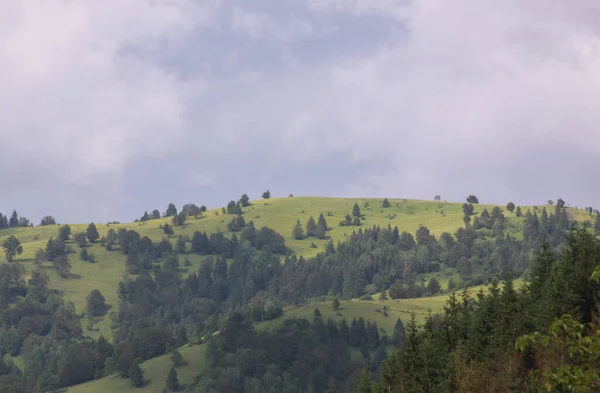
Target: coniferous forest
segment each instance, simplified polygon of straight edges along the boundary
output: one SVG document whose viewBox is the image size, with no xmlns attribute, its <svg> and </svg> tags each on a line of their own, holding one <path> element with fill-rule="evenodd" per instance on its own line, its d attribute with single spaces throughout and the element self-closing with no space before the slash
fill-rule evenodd
<svg viewBox="0 0 600 393">
<path fill-rule="evenodd" d="M 50 289 L 48 274 L 38 266 L 28 274 L 19 262 L 0 264 L 0 392 L 46 392 L 116 374 L 138 387 L 145 385 L 141 362 L 168 353 L 175 363 L 164 385 L 167 391 L 181 390 L 175 368 L 181 360 L 177 348 L 189 344 L 206 344 L 206 365 L 186 390 L 193 392 L 545 392 L 600 392 L 600 334 L 597 321 L 600 296 L 600 240 L 595 229 L 570 221 L 563 203 L 557 203 L 553 210 L 527 211 L 519 236 L 498 207 L 476 214 L 466 205 L 464 226 L 451 233 L 445 232 L 437 238 L 423 225 L 414 233 L 400 232 L 398 228 L 356 225 L 347 239 L 336 243 L 330 240 L 324 250 L 310 258 L 298 257 L 290 251 L 283 236 L 269 227 L 256 228 L 252 220 L 244 218 L 240 203 L 229 206 L 231 234 L 197 232 L 181 246 L 165 238 L 157 243 L 131 229 L 111 229 L 101 237 L 91 223 L 87 232 L 75 238 L 78 243 L 97 242 L 111 252 L 122 254 L 127 275 L 118 285 L 119 306 L 110 313 L 112 340 L 85 336 L 82 317 L 57 291 Z M 462 281 L 440 312 L 430 314 L 422 324 L 413 316 L 398 322 L 390 336 L 373 321 L 365 317 L 337 320 L 323 317 L 317 307 L 310 318 L 282 318 L 285 307 L 305 305 L 314 300 L 367 298 L 377 293 L 387 293 L 392 300 L 437 295 L 442 288 L 416 280 L 419 275 L 438 272 L 445 267 L 456 269 Z M 69 273 L 70 233 L 63 229 L 36 254 L 36 259 L 53 262 L 58 272 Z M 102 293 L 93 290 L 87 300 L 90 315 L 105 315 L 108 311 Z M 201 267 L 184 277 L 180 269 L 187 252 L 203 256 Z M 323 216 L 309 228 L 313 236 L 325 236 L 327 225 Z M 274 329 L 258 330 L 257 323 L 281 318 L 281 323 Z M 200 211 L 193 211 L 173 218 L 175 227 Z M 488 290 L 472 294 L 463 287 L 485 284 Z M 516 278 L 525 278 L 525 284 L 518 290 L 513 283 Z M 18 253 L 17 243 L 5 245 L 7 251 Z M 18 367 L 11 358 L 22 357 L 24 367 Z"/>
</svg>

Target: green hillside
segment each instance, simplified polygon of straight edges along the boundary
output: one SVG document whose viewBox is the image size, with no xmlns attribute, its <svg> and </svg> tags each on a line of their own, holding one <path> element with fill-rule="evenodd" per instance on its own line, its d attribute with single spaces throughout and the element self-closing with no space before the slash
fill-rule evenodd
<svg viewBox="0 0 600 393">
<path fill-rule="evenodd" d="M 128 379 L 121 378 L 116 374 L 94 381 L 71 387 L 67 389 L 67 393 L 91 393 L 120 392 L 125 393 L 130 392 L 159 393 L 163 392 L 167 375 L 172 365 L 168 354 L 148 360 L 140 365 L 144 373 L 145 385 L 141 388 L 136 388 L 132 387 Z M 178 350 L 187 364 L 181 366 L 176 369 L 181 387 L 182 391 L 193 382 L 198 372 L 204 365 L 204 357 L 205 345 L 183 347 Z"/>
<path fill-rule="evenodd" d="M 462 203 L 400 199 L 389 199 L 391 207 L 382 208 L 382 199 L 366 199 L 311 197 L 291 197 L 253 201 L 251 206 L 244 208 L 245 221 L 254 221 L 256 227 L 269 226 L 284 236 L 287 246 L 298 256 L 310 257 L 320 252 L 328 241 L 315 238 L 297 240 L 290 234 L 297 221 L 304 225 L 311 216 L 316 219 L 323 212 L 330 229 L 326 234 L 335 242 L 342 241 L 359 227 L 338 225 L 345 215 L 351 213 L 354 203 L 358 203 L 364 216 L 361 227 L 384 226 L 398 226 L 399 230 L 414 233 L 421 224 L 428 227 L 433 235 L 439 235 L 444 232 L 452 233 L 459 227 L 464 225 Z M 50 286 L 61 292 L 65 299 L 73 302 L 78 313 L 85 311 L 86 297 L 92 289 L 98 289 L 105 297 L 108 305 L 115 311 L 118 303 L 117 284 L 127 274 L 124 267 L 125 257 L 122 253 L 106 251 L 98 242 L 87 248 L 95 255 L 97 263 L 82 262 L 78 257 L 79 248 L 71 240 L 69 243 L 75 252 L 69 256 L 72 267 L 70 279 L 61 278 L 46 263 L 46 268 L 51 278 Z M 35 250 L 45 247 L 49 237 L 56 237 L 59 225 L 9 229 L 0 231 L 0 243 L 13 234 L 23 243 L 23 253 L 15 257 L 14 261 L 23 263 L 27 270 L 32 269 Z M 221 209 L 211 209 L 198 219 L 190 217 L 183 227 L 174 227 L 175 233 L 169 237 L 174 243 L 179 235 L 192 236 L 195 231 L 205 231 L 210 234 L 219 231 L 230 237 L 227 225 L 234 216 L 222 213 Z M 135 230 L 142 236 L 148 236 L 154 241 L 158 241 L 165 236 L 161 227 L 172 219 L 164 218 L 154 220 L 124 224 L 96 224 L 101 237 L 111 229 L 127 228 Z M 97 319 L 95 329 L 86 333 L 96 338 L 101 333 L 110 337 L 108 317 Z M 509 223 L 514 223 L 512 231 L 518 238 L 521 219 L 507 211 L 503 211 Z M 202 259 L 199 255 L 188 253 L 187 257 L 193 265 L 181 270 L 188 271 L 196 269 Z M 569 208 L 569 213 L 573 219 L 584 220 L 590 217 L 585 211 Z M 70 224 L 72 235 L 86 230 L 88 224 Z M 475 215 L 485 208 L 491 210 L 495 205 L 475 204 Z M 0 254 L 0 263 L 5 262 L 5 256 Z M 448 277 L 441 277 L 441 283 L 447 282 Z M 528 207 L 523 207 L 523 212 L 527 211 Z"/>
</svg>

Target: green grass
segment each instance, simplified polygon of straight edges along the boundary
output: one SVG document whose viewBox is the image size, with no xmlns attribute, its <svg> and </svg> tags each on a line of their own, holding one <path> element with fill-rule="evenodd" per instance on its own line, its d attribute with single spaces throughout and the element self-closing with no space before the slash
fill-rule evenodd
<svg viewBox="0 0 600 393">
<path fill-rule="evenodd" d="M 115 374 L 104 378 L 68 388 L 67 393 L 101 393 L 116 392 L 125 393 L 130 392 L 157 393 L 161 393 L 165 385 L 166 377 L 171 367 L 172 363 L 168 355 L 164 355 L 147 361 L 141 364 L 141 367 L 144 372 L 145 385 L 141 388 L 133 388 L 128 379 L 124 379 Z M 179 350 L 187 364 L 176 369 L 181 386 L 180 391 L 184 391 L 194 380 L 204 365 L 204 359 L 205 345 L 199 345 L 180 348 Z"/>
<path fill-rule="evenodd" d="M 327 234 L 334 242 L 342 241 L 358 227 L 342 227 L 337 224 L 350 212 L 357 201 L 364 217 L 361 228 L 390 225 L 413 234 L 420 225 L 426 225 L 434 235 L 438 235 L 446 231 L 452 233 L 463 224 L 462 203 L 398 199 L 389 199 L 391 207 L 381 208 L 382 199 L 303 197 L 295 197 L 254 201 L 251 207 L 244 208 L 246 222 L 253 220 L 257 228 L 266 225 L 284 235 L 287 245 L 299 256 L 311 257 L 322 251 L 328 240 L 311 239 L 297 240 L 291 236 L 292 229 L 298 219 L 304 225 L 312 215 L 316 220 L 320 213 L 324 214 L 330 228 Z M 69 255 L 72 267 L 73 278 L 63 279 L 53 272 L 48 264 L 47 268 L 51 278 L 50 286 L 61 292 L 66 300 L 74 302 L 77 312 L 85 312 L 86 297 L 92 289 L 98 289 L 105 297 L 112 310 L 116 312 L 118 304 L 117 285 L 126 275 L 124 267 L 125 256 L 118 251 L 108 252 L 97 243 L 88 249 L 95 254 L 97 264 L 80 261 L 78 257 L 79 247 L 69 242 L 75 253 Z M 15 261 L 23 263 L 27 270 L 32 270 L 35 251 L 44 247 L 51 236 L 56 237 L 59 228 L 55 226 L 10 229 L 0 231 L 0 242 L 14 234 L 23 244 L 23 254 L 16 256 Z M 185 227 L 175 227 L 175 235 L 170 237 L 173 243 L 180 234 L 192 236 L 195 231 L 221 232 L 230 237 L 227 225 L 233 216 L 221 214 L 220 209 L 208 210 L 202 218 L 189 220 Z M 165 236 L 160 226 L 171 219 L 159 219 L 141 223 L 117 224 L 96 224 L 101 237 L 111 228 L 115 229 L 124 228 L 136 230 L 142 236 L 147 236 L 156 242 Z M 86 333 L 95 338 L 101 333 L 109 338 L 110 332 L 108 317 L 96 319 L 96 330 Z M 582 210 L 568 209 L 571 216 L 577 219 L 586 219 L 590 216 Z M 190 271 L 197 268 L 202 258 L 194 254 L 187 254 L 193 266 L 185 270 Z M 85 230 L 88 224 L 71 224 L 72 234 Z M 520 219 L 505 211 L 506 218 L 518 228 Z M 476 214 L 487 208 L 491 210 L 494 205 L 475 205 Z M 442 277 L 442 286 L 445 287 L 452 273 Z M 0 257 L 0 263 L 5 261 L 3 253 Z M 313 241 L 318 248 L 310 247 Z M 365 202 L 369 203 L 369 208 L 364 207 Z"/>
<path fill-rule="evenodd" d="M 257 329 L 262 330 L 272 329 L 280 324 L 283 320 L 291 318 L 306 318 L 310 320 L 314 319 L 314 309 L 318 308 L 324 320 L 331 318 L 339 321 L 344 318 L 349 322 L 355 317 L 362 317 L 374 321 L 391 336 L 395 322 L 399 318 L 406 324 L 411 317 L 411 313 L 414 313 L 417 321 L 422 323 L 430 313 L 441 311 L 449 298 L 449 293 L 432 297 L 425 297 L 410 299 L 393 299 L 382 301 L 378 300 L 380 294 L 376 294 L 371 301 L 352 300 L 348 301 L 341 301 L 341 309 L 337 312 L 333 309 L 331 301 L 314 303 L 298 307 L 289 307 L 284 310 L 284 315 L 277 319 L 257 324 Z M 468 288 L 468 292 L 471 297 L 475 297 L 479 291 L 488 292 L 488 285 L 480 285 Z M 520 289 L 525 281 L 518 279 L 514 281 L 515 289 Z M 383 306 L 388 306 L 388 317 L 383 315 Z M 463 291 L 457 289 L 457 297 Z"/>
</svg>

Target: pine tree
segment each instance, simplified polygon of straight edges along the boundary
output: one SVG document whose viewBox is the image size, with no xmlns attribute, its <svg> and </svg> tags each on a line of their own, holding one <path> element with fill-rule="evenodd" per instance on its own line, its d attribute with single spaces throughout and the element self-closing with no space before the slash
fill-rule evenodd
<svg viewBox="0 0 600 393">
<path fill-rule="evenodd" d="M 338 298 L 334 298 L 332 305 L 333 309 L 336 311 L 338 311 L 340 307 L 340 302 Z"/>
<path fill-rule="evenodd" d="M 13 212 L 9 221 L 8 224 L 9 227 L 12 228 L 18 227 L 19 221 L 18 215 L 16 211 L 13 211 Z"/>
<path fill-rule="evenodd" d="M 297 222 L 293 229 L 292 234 L 292 235 L 295 239 L 300 240 L 304 239 L 304 230 L 299 220 L 297 220 Z"/>
<path fill-rule="evenodd" d="M 326 233 L 327 229 L 328 229 L 326 220 L 323 214 L 321 213 L 318 219 L 318 221 L 316 231 L 316 236 L 320 239 L 326 238 L 325 237 Z"/>
<path fill-rule="evenodd" d="M 403 324 L 401 320 L 401 319 L 398 318 L 394 328 L 394 331 L 391 340 L 391 344 L 397 347 L 400 347 L 404 343 L 406 332 Z"/>
<path fill-rule="evenodd" d="M 382 206 L 383 208 L 387 208 L 391 206 L 391 205 L 387 198 L 384 198 L 383 203 L 382 201 Z"/>
<path fill-rule="evenodd" d="M 361 214 L 359 205 L 356 202 L 353 207 L 352 214 L 353 217 L 357 217 L 360 218 Z"/>
<path fill-rule="evenodd" d="M 516 217 L 521 217 L 522 215 L 522 211 L 520 207 L 518 207 L 517 206 L 516 211 L 515 213 Z"/>
<path fill-rule="evenodd" d="M 373 385 L 371 380 L 369 366 L 365 366 L 357 382 L 357 389 L 354 391 L 357 393 L 372 393 L 373 391 Z"/>
<path fill-rule="evenodd" d="M 166 380 L 166 387 L 169 391 L 174 392 L 178 390 L 179 388 L 179 382 L 177 373 L 174 367 L 171 367 Z"/>
<path fill-rule="evenodd" d="M 139 388 L 143 386 L 143 372 L 140 367 L 138 363 L 134 360 L 131 367 L 129 371 L 129 378 L 131 383 L 133 387 L 138 388 Z"/>
<path fill-rule="evenodd" d="M 306 236 L 308 237 L 312 237 L 316 236 L 317 228 L 317 226 L 313 217 L 311 216 L 307 222 L 306 227 Z"/>
</svg>

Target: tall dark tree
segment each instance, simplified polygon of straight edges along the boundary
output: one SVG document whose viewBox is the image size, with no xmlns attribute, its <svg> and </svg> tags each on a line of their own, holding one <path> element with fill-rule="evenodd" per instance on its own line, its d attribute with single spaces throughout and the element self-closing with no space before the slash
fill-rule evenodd
<svg viewBox="0 0 600 393">
<path fill-rule="evenodd" d="M 95 289 L 90 292 L 86 299 L 88 315 L 95 317 L 103 315 L 106 309 L 106 305 L 104 297 L 99 290 Z"/>
<path fill-rule="evenodd" d="M 398 318 L 395 325 L 394 329 L 393 334 L 390 341 L 393 345 L 397 347 L 401 347 L 405 340 L 406 331 L 402 321 Z"/>
<path fill-rule="evenodd" d="M 160 211 L 158 209 L 154 209 L 152 212 L 151 217 L 151 219 L 160 219 L 161 217 Z"/>
<path fill-rule="evenodd" d="M 177 391 L 179 388 L 179 382 L 177 373 L 174 367 L 171 367 L 171 368 L 167 376 L 166 383 L 165 385 L 168 390 L 168 391 L 173 392 Z"/>
<path fill-rule="evenodd" d="M 230 201 L 227 206 L 227 213 L 230 214 L 240 215 L 244 213 L 243 212 L 239 203 L 240 202 Z"/>
<path fill-rule="evenodd" d="M 327 226 L 327 222 L 323 214 L 321 213 L 318 219 L 317 226 L 315 234 L 319 239 L 323 239 L 325 238 L 328 227 Z"/>
<path fill-rule="evenodd" d="M 269 190 L 267 190 L 260 196 L 264 199 L 269 199 L 271 196 L 271 194 Z"/>
<path fill-rule="evenodd" d="M 65 242 L 69 240 L 71 234 L 71 230 L 70 226 L 67 224 L 60 227 L 59 227 L 58 231 L 58 235 L 57 237 L 59 241 L 61 241 Z"/>
<path fill-rule="evenodd" d="M 317 225 L 313 217 L 311 216 L 307 222 L 306 227 L 306 236 L 309 237 L 315 237 L 317 234 Z"/>
<path fill-rule="evenodd" d="M 511 212 L 511 214 L 514 210 L 516 206 L 515 205 L 513 202 L 509 202 L 506 206 L 507 211 Z"/>
<path fill-rule="evenodd" d="M 67 255 L 61 255 L 57 257 L 53 260 L 53 264 L 56 271 L 61 277 L 66 278 L 68 277 L 71 268 L 71 264 L 70 263 Z"/>
<path fill-rule="evenodd" d="M 139 388 L 143 386 L 143 372 L 138 363 L 136 360 L 134 360 L 129 371 L 129 379 L 131 383 L 132 387 Z"/>
<path fill-rule="evenodd" d="M 250 206 L 250 200 L 247 194 L 243 194 L 240 198 L 239 200 L 239 204 L 243 207 L 247 207 Z"/>
<path fill-rule="evenodd" d="M 17 212 L 15 211 L 14 210 L 8 222 L 9 225 L 8 226 L 12 228 L 18 227 L 19 225 L 19 217 Z"/>
<path fill-rule="evenodd" d="M 356 204 L 356 201 L 353 207 L 352 214 L 353 217 L 359 217 L 360 219 L 361 213 L 360 208 L 357 202 Z"/>
<path fill-rule="evenodd" d="M 556 208 L 561 209 L 559 208 L 563 208 L 565 205 L 565 201 L 561 198 L 559 198 L 556 202 Z"/>
<path fill-rule="evenodd" d="M 522 215 L 522 211 L 520 207 L 518 206 L 517 205 L 515 213 L 516 217 L 521 217 Z"/>
<path fill-rule="evenodd" d="M 384 198 L 384 199 L 382 203 L 382 207 L 385 208 L 389 208 L 391 205 L 387 198 Z"/>
<path fill-rule="evenodd" d="M 292 235 L 295 239 L 300 240 L 304 239 L 304 230 L 299 220 L 297 220 L 297 222 L 293 229 L 292 234 Z"/>
<path fill-rule="evenodd" d="M 172 217 L 176 215 L 177 215 L 178 212 L 176 207 L 173 203 L 169 203 L 169 204 L 165 213 L 165 217 Z"/>
<path fill-rule="evenodd" d="M 86 235 L 88 239 L 91 243 L 95 243 L 99 238 L 100 236 L 96 227 L 94 223 L 90 223 L 87 228 L 86 231 Z"/>
<path fill-rule="evenodd" d="M 4 241 L 2 247 L 4 248 L 6 259 L 11 263 L 13 259 L 18 253 L 19 255 L 23 252 L 23 248 L 20 241 L 13 235 L 12 235 Z"/>
</svg>

